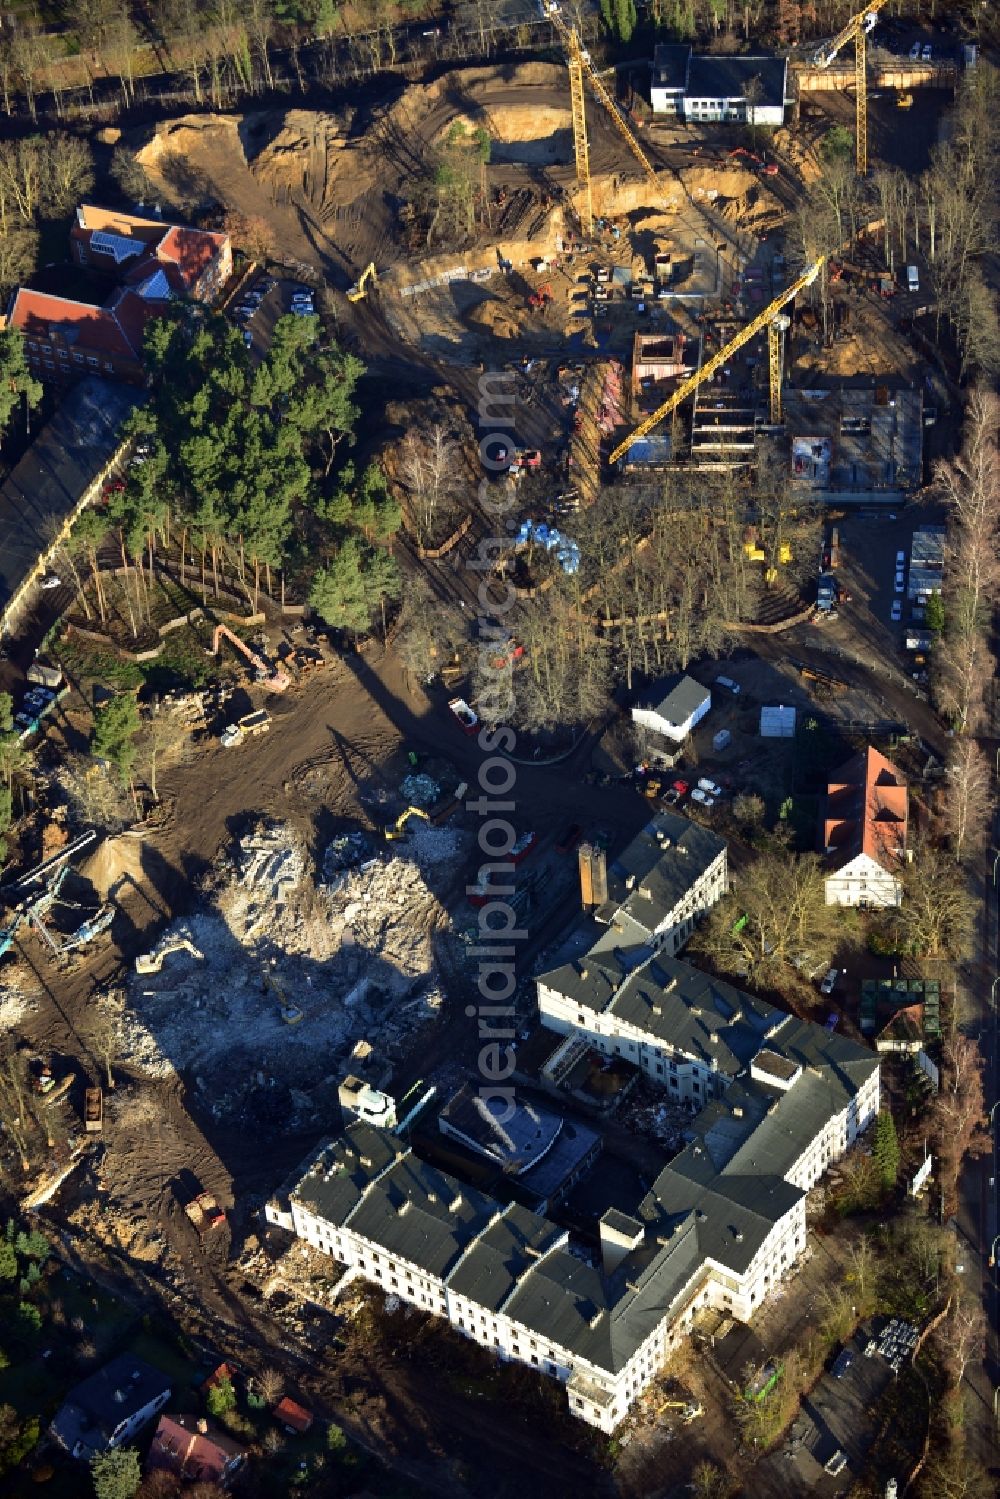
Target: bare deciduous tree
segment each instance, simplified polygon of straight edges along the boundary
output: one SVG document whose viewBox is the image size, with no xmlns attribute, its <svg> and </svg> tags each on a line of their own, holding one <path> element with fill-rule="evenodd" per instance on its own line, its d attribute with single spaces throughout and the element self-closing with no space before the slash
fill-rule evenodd
<svg viewBox="0 0 1000 1499">
<path fill-rule="evenodd" d="M 990 769 L 985 757 L 973 738 L 963 738 L 955 741 L 948 764 L 945 815 L 947 828 L 954 856 L 960 863 L 975 857 L 981 851 L 986 840 L 991 799 Z"/>
<path fill-rule="evenodd" d="M 968 888 L 964 874 L 944 851 L 928 844 L 917 844 L 913 850 L 914 858 L 903 878 L 903 899 L 894 919 L 904 947 L 916 954 L 929 957 L 960 956 L 966 948 L 976 907 L 976 903 Z"/>
</svg>

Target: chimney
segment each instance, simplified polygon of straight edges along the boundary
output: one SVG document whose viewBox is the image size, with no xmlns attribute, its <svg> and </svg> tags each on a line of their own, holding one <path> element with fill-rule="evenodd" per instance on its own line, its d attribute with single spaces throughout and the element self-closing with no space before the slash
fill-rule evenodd
<svg viewBox="0 0 1000 1499">
<path fill-rule="evenodd" d="M 599 906 L 605 904 L 608 899 L 607 862 L 605 849 L 597 845 L 593 845 L 591 864 L 592 887 L 595 904 Z"/>
<path fill-rule="evenodd" d="M 603 1271 L 609 1276 L 627 1256 L 643 1242 L 644 1225 L 634 1218 L 610 1208 L 601 1218 L 599 1226 Z"/>
<path fill-rule="evenodd" d="M 592 862 L 595 848 L 588 842 L 584 842 L 580 847 L 578 853 L 578 865 L 580 882 L 582 907 L 586 911 L 593 909 L 596 903 L 594 898 L 593 887 Z"/>
<path fill-rule="evenodd" d="M 449 1204 L 449 1212 L 453 1213 L 457 1213 L 462 1204 L 463 1200 L 461 1193 L 457 1193 L 452 1199 Z"/>
</svg>

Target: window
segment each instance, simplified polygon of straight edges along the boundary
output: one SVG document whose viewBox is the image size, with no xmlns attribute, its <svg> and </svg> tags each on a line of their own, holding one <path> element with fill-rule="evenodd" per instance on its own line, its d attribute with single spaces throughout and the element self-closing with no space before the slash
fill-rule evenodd
<svg viewBox="0 0 1000 1499">
<path fill-rule="evenodd" d="M 34 340 L 28 340 L 28 345 L 29 349 L 33 350 L 37 350 L 38 346 L 37 342 Z"/>
<path fill-rule="evenodd" d="M 47 354 L 51 354 L 53 352 L 51 344 L 43 344 L 42 347 L 43 353 Z"/>
<path fill-rule="evenodd" d="M 104 369 L 109 372 L 113 372 L 113 363 L 109 361 L 105 361 L 104 365 Z"/>
<path fill-rule="evenodd" d="M 45 359 L 44 364 L 46 369 L 53 370 L 55 369 L 55 365 L 54 360 L 50 359 Z"/>
<path fill-rule="evenodd" d="M 95 356 L 87 356 L 87 365 L 93 368 L 97 368 L 99 364 L 99 359 Z"/>
</svg>

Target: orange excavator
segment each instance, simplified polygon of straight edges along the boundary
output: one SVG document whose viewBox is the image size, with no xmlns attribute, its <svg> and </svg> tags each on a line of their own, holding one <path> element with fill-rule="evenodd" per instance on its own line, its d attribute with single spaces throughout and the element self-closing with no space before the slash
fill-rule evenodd
<svg viewBox="0 0 1000 1499">
<path fill-rule="evenodd" d="M 268 663 L 261 655 L 254 651 L 237 635 L 225 625 L 219 623 L 214 631 L 211 650 L 212 655 L 219 656 L 222 639 L 227 639 L 239 653 L 245 656 L 253 669 L 256 680 L 275 692 L 284 692 L 291 684 L 291 677 L 281 669 Z"/>
</svg>

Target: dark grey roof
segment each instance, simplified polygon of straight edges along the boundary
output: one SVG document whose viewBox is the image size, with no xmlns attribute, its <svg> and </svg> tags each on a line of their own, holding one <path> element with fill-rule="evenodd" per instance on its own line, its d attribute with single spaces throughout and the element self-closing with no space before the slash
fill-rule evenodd
<svg viewBox="0 0 1000 1499">
<path fill-rule="evenodd" d="M 699 1271 L 702 1259 L 692 1221 L 674 1226 L 657 1225 L 640 1248 L 631 1253 L 611 1277 L 565 1250 L 554 1251 L 520 1282 L 505 1311 L 514 1320 L 598 1368 L 617 1373 L 668 1314 Z"/>
<path fill-rule="evenodd" d="M 693 56 L 690 62 L 685 93 L 688 98 L 729 99 L 742 99 L 745 86 L 754 78 L 759 77 L 763 89 L 757 105 L 784 106 L 785 99 L 786 61 L 781 58 L 763 56 L 745 57 Z"/>
<path fill-rule="evenodd" d="M 518 1281 L 546 1254 L 566 1239 L 566 1233 L 542 1217 L 518 1205 L 510 1205 L 487 1229 L 449 1275 L 448 1288 L 457 1295 L 467 1297 L 488 1310 L 498 1311 L 510 1295 Z"/>
<path fill-rule="evenodd" d="M 5 610 L 50 544 L 52 524 L 66 519 L 91 483 L 111 459 L 120 443 L 119 430 L 126 417 L 146 398 L 140 391 L 90 375 L 75 384 L 0 488 L 0 611 Z"/>
<path fill-rule="evenodd" d="M 160 1370 L 130 1354 L 122 1354 L 83 1381 L 72 1390 L 52 1421 L 52 1433 L 71 1454 L 80 1442 L 86 1454 L 103 1451 L 120 1423 L 140 1410 L 162 1394 L 171 1392 L 171 1380 Z"/>
<path fill-rule="evenodd" d="M 763 1038 L 786 1019 L 785 1013 L 676 957 L 661 952 L 645 957 L 639 966 L 630 966 L 631 953 L 590 953 L 543 976 L 540 981 L 591 1009 L 614 1016 L 727 1076 L 735 1076 L 760 1049 Z"/>
<path fill-rule="evenodd" d="M 289 1196 L 330 1223 L 341 1226 L 360 1202 L 366 1190 L 394 1161 L 402 1158 L 406 1148 L 391 1134 L 359 1121 L 318 1151 L 290 1191 Z"/>
<path fill-rule="evenodd" d="M 653 66 L 653 80 L 654 86 L 681 91 L 685 89 L 692 49 L 688 44 L 655 44 Z"/>
<path fill-rule="evenodd" d="M 654 712 L 670 724 L 678 727 L 684 724 L 711 696 L 710 689 L 685 674 L 677 674 L 652 686 L 637 699 L 635 706 Z"/>
<path fill-rule="evenodd" d="M 439 1126 L 449 1125 L 461 1133 L 478 1150 L 509 1170 L 521 1172 L 537 1162 L 555 1143 L 563 1123 L 559 1115 L 527 1099 L 515 1098 L 512 1117 L 503 1117 L 508 1111 L 506 1099 L 494 1100 L 494 1106 L 469 1084 L 465 1084 L 443 1107 L 439 1116 Z"/>
<path fill-rule="evenodd" d="M 608 868 L 609 901 L 595 913 L 598 920 L 609 926 L 620 913 L 632 923 L 615 946 L 631 945 L 652 934 L 726 848 L 725 839 L 678 814 L 663 810 L 652 819 Z"/>
<path fill-rule="evenodd" d="M 411 1153 L 400 1159 L 364 1196 L 349 1220 L 351 1230 L 437 1278 L 445 1279 L 465 1251 L 503 1210 L 494 1200 L 421 1160 Z"/>
</svg>

